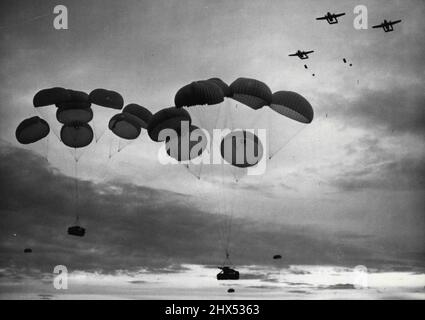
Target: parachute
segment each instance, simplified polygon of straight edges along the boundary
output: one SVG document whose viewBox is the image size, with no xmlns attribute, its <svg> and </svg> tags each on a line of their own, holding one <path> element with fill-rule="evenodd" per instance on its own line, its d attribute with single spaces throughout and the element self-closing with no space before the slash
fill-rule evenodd
<svg viewBox="0 0 425 320">
<path fill-rule="evenodd" d="M 314 114 L 313 109 L 309 102 L 305 98 L 299 94 L 295 92 L 289 91 L 278 91 L 273 94 L 271 103 L 270 108 L 278 113 L 283 115 L 289 118 L 302 123 L 311 123 L 313 119 Z"/>
<path fill-rule="evenodd" d="M 233 293 L 236 291 L 232 288 L 230 288 L 226 291 L 229 293 Z"/>
<path fill-rule="evenodd" d="M 114 134 L 123 139 L 130 140 L 134 140 L 140 135 L 141 131 L 141 124 L 139 118 L 129 113 L 120 113 L 112 117 L 109 123 L 109 128 Z"/>
<path fill-rule="evenodd" d="M 129 104 L 123 109 L 123 113 L 127 113 L 136 117 L 137 117 L 141 128 L 146 129 L 152 117 L 152 113 L 147 109 L 142 106 L 135 104 Z"/>
<path fill-rule="evenodd" d="M 24 253 L 32 253 L 32 249 L 30 248 L 25 248 L 24 251 Z"/>
<path fill-rule="evenodd" d="M 141 135 L 142 129 L 146 129 L 152 117 L 152 113 L 147 109 L 139 105 L 135 104 L 130 104 L 125 107 L 121 113 L 115 115 L 109 120 L 109 124 L 108 126 L 111 132 L 113 132 L 115 137 L 118 142 L 117 152 L 121 151 L 127 146 L 136 141 L 136 139 Z M 109 158 L 113 157 L 112 145 L 113 141 L 111 141 Z"/>
<path fill-rule="evenodd" d="M 82 148 L 88 146 L 92 142 L 94 134 L 92 129 L 89 124 L 78 122 L 74 122 L 67 124 L 63 125 L 60 133 L 61 141 L 67 146 L 71 148 Z"/>
<path fill-rule="evenodd" d="M 273 258 L 275 260 L 283 258 L 282 257 L 282 256 L 278 254 L 279 255 L 274 255 Z"/>
<path fill-rule="evenodd" d="M 222 80 L 219 78 L 211 78 L 206 81 L 212 82 L 218 86 L 219 86 L 223 93 L 224 97 L 231 97 L 232 95 L 232 91 L 228 85 Z"/>
<path fill-rule="evenodd" d="M 122 96 L 118 93 L 114 91 L 103 89 L 94 89 L 89 95 L 89 101 L 92 103 L 106 108 L 117 109 L 119 110 L 123 108 L 124 104 L 124 101 Z"/>
<path fill-rule="evenodd" d="M 263 156 L 263 148 L 261 142 L 256 135 L 250 132 L 243 130 L 235 130 L 226 135 L 222 140 L 220 146 L 221 155 L 223 159 L 233 166 L 241 168 L 245 168 L 253 166 L 257 164 Z"/>
<path fill-rule="evenodd" d="M 186 110 L 181 108 L 170 107 L 161 110 L 154 114 L 151 119 L 149 123 L 147 128 L 148 134 L 152 141 L 159 142 L 164 140 L 160 140 L 160 132 L 165 129 L 171 129 L 176 131 L 178 135 L 181 133 L 181 123 L 186 120 L 190 125 L 192 121 L 190 114 Z"/>
<path fill-rule="evenodd" d="M 41 91 L 37 92 L 33 99 L 33 104 L 35 108 L 42 107 L 52 105 L 69 101 L 71 97 L 70 98 L 70 94 L 68 90 L 60 87 L 54 87 L 54 88 L 39 90 Z"/>
<path fill-rule="evenodd" d="M 65 124 L 69 124 L 74 122 L 87 123 L 93 120 L 93 112 L 91 108 L 90 107 L 86 108 L 85 107 L 81 108 L 73 108 L 61 107 L 63 108 L 58 108 L 56 114 L 56 118 L 60 123 Z"/>
<path fill-rule="evenodd" d="M 178 108 L 185 107 L 189 107 L 199 105 L 212 105 L 220 103 L 224 101 L 224 95 L 222 90 L 219 85 L 217 85 L 215 81 L 201 80 L 203 81 L 196 81 L 183 87 L 176 93 L 175 98 L 175 106 Z"/>
<path fill-rule="evenodd" d="M 68 101 L 65 102 L 72 102 L 79 103 L 83 102 L 90 103 L 89 95 L 86 93 L 82 91 L 80 91 L 68 89 L 67 91 L 68 91 L 70 97 Z"/>
<path fill-rule="evenodd" d="M 15 135 L 19 143 L 24 144 L 30 144 L 38 141 L 44 138 L 49 134 L 50 130 L 48 123 L 44 120 L 37 116 L 36 116 L 23 120 L 18 126 Z"/>
<path fill-rule="evenodd" d="M 258 109 L 270 104 L 272 100 L 272 93 L 269 87 L 264 83 L 260 81 L 255 79 L 245 78 L 237 78 L 230 86 L 232 93 L 232 99 L 244 104 L 253 109 Z"/>
<path fill-rule="evenodd" d="M 181 132 L 180 135 L 176 135 L 176 136 L 166 140 L 166 151 L 168 155 L 172 157 L 178 161 L 186 161 L 191 160 L 200 156 L 207 147 L 207 138 L 201 129 L 194 125 L 190 125 L 188 129 Z"/>
</svg>

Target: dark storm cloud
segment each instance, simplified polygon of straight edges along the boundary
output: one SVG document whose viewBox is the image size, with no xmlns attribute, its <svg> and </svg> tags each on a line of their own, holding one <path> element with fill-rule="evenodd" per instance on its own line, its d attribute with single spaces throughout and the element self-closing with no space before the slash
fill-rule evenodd
<svg viewBox="0 0 425 320">
<path fill-rule="evenodd" d="M 332 185 L 343 191 L 355 191 L 367 189 L 412 190 L 423 190 L 425 187 L 425 160 L 420 156 L 395 154 L 382 147 L 380 139 L 366 135 L 354 143 L 351 143 L 345 146 L 346 154 L 351 157 L 355 157 L 356 161 L 354 166 L 340 166 L 340 172 L 332 177 L 328 182 Z"/>
<path fill-rule="evenodd" d="M 42 158 L 28 151 L 2 144 L 0 154 L 0 187 L 2 200 L 0 207 L 2 222 L 0 229 L 0 267 L 4 269 L 3 275 L 11 277 L 20 273 L 51 273 L 55 265 L 62 264 L 73 270 L 112 272 L 119 270 L 132 271 L 144 268 L 149 272 L 181 272 L 186 270 L 179 264 L 192 263 L 216 265 L 222 258 L 218 229 L 223 223 L 223 217 L 198 210 L 193 206 L 191 197 L 175 193 L 122 183 L 98 184 L 86 181 L 79 181 L 80 204 L 79 209 L 83 225 L 88 228 L 86 237 L 77 239 L 66 235 L 66 228 L 74 222 L 74 194 L 75 180 L 57 172 Z M 338 241 L 317 230 L 284 226 L 266 227 L 251 221 L 238 219 L 234 225 L 234 241 L 231 249 L 238 264 L 273 265 L 272 255 L 280 251 L 291 264 L 341 263 L 336 250 L 342 246 Z M 357 246 L 351 241 L 341 247 L 345 254 L 343 263 L 356 264 L 373 261 L 376 266 L 380 266 L 381 254 L 369 247 Z M 397 257 L 391 258 L 386 252 L 386 261 L 397 265 Z M 32 254 L 23 254 L 25 246 L 34 249 Z M 421 257 L 415 257 L 408 262 L 421 264 Z"/>
<path fill-rule="evenodd" d="M 332 181 L 333 185 L 345 191 L 352 191 L 368 189 L 383 189 L 400 190 L 425 189 L 425 162 L 423 159 L 405 158 L 404 159 L 391 161 L 383 164 L 377 167 L 371 167 L 367 169 L 358 170 L 346 171 Z"/>
<path fill-rule="evenodd" d="M 386 90 L 370 89 L 364 89 L 360 95 L 352 100 L 349 100 L 342 97 L 328 97 L 329 102 L 325 107 L 324 111 L 343 120 L 347 126 L 353 127 L 361 127 L 369 129 L 382 129 L 386 134 L 391 133 L 396 134 L 407 133 L 425 135 L 425 94 L 422 85 L 411 85 L 403 87 L 397 87 L 389 86 Z"/>
</svg>

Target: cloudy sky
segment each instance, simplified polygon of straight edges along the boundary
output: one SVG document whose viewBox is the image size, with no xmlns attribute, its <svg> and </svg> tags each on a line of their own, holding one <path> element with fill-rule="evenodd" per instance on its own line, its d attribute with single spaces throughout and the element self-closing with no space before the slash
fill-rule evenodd
<svg viewBox="0 0 425 320">
<path fill-rule="evenodd" d="M 109 276 L 108 291 L 115 298 L 125 290 L 121 283 L 136 283 L 140 290 L 134 292 L 134 297 L 147 297 L 145 290 L 164 298 L 164 290 L 172 286 L 174 294 L 190 295 L 178 279 L 183 273 L 196 288 L 223 258 L 222 231 L 230 211 L 233 216 L 231 255 L 233 264 L 246 266 L 248 275 L 253 270 L 286 270 L 278 275 L 291 274 L 289 266 L 302 265 L 312 273 L 318 271 L 313 266 L 353 267 L 358 265 L 389 274 L 381 284 L 403 286 L 391 272 L 403 273 L 408 288 L 411 284 L 410 273 L 420 287 L 424 287 L 425 237 L 425 145 L 424 46 L 423 42 L 425 6 L 422 1 L 361 1 L 368 9 L 369 30 L 356 30 L 353 25 L 355 1 L 109 1 L 61 1 L 68 9 L 69 30 L 54 30 L 53 1 L 1 1 L 0 48 L 0 134 L 0 215 L 0 292 L 2 297 L 13 297 L 17 294 L 46 292 L 46 278 L 57 264 L 65 264 L 78 280 L 81 273 L 92 282 Z M 173 105 L 175 91 L 188 82 L 217 76 L 229 83 L 239 77 L 252 77 L 267 83 L 272 91 L 289 90 L 298 92 L 310 101 L 316 114 L 312 124 L 304 126 L 264 110 L 258 123 L 271 132 L 271 144 L 282 149 L 268 161 L 266 174 L 236 181 L 201 175 L 200 181 L 181 165 L 162 166 L 158 160 L 158 145 L 150 141 L 146 134 L 116 153 L 117 141 L 106 129 L 109 113 L 95 109 L 94 129 L 102 138 L 82 153 L 75 175 L 73 156 L 56 138 L 59 126 L 54 123 L 54 109 L 44 108 L 41 112 L 51 124 L 49 139 L 30 146 L 21 146 L 15 139 L 15 127 L 26 117 L 39 115 L 32 106 L 32 97 L 40 89 L 58 86 L 89 92 L 98 87 L 116 90 L 122 94 L 126 103 L 139 103 L 154 112 Z M 66 235 L 66 228 L 74 222 L 75 202 L 74 191 L 75 179 L 79 180 L 81 222 L 87 229 L 87 237 L 75 239 Z M 347 13 L 336 26 L 314 20 L 328 11 Z M 403 19 L 391 34 L 370 27 L 384 19 Z M 287 56 L 298 49 L 315 50 L 304 69 L 304 61 Z M 264 283 L 251 285 L 251 298 L 264 292 Z M 270 258 L 278 252 L 283 258 L 279 265 Z M 21 253 L 27 246 L 35 250 L 30 257 Z M 252 115 L 241 113 L 239 120 L 250 122 Z M 87 285 L 93 295 L 104 289 Z M 217 282 L 209 282 L 207 288 L 218 288 Z M 332 284 L 308 281 L 319 287 Z M 343 64 L 343 57 L 354 66 Z M 153 285 L 157 277 L 163 280 Z"/>
</svg>

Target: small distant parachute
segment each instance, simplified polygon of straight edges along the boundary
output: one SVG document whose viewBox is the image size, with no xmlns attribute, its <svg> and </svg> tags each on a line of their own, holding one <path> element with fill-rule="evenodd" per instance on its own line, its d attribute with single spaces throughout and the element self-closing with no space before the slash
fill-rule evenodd
<svg viewBox="0 0 425 320">
<path fill-rule="evenodd" d="M 175 130 L 179 136 L 181 132 L 181 123 L 186 120 L 190 125 L 192 121 L 189 113 L 185 109 L 181 108 L 169 107 L 159 111 L 153 115 L 147 129 L 149 136 L 153 141 L 157 142 L 161 142 L 159 135 L 162 130 L 168 129 Z"/>
<path fill-rule="evenodd" d="M 117 109 L 119 110 L 123 108 L 124 104 L 124 101 L 122 96 L 117 92 L 111 90 L 101 89 L 95 89 L 90 93 L 89 98 L 90 102 L 91 102 L 97 105 L 108 108 Z"/>
<path fill-rule="evenodd" d="M 306 65 L 303 66 L 305 67 L 303 68 L 308 69 L 308 66 Z"/>
<path fill-rule="evenodd" d="M 87 146 L 92 142 L 94 134 L 92 129 L 89 124 L 84 123 L 74 122 L 75 123 L 66 124 L 62 126 L 60 133 L 60 137 L 62 142 L 67 146 L 73 148 L 81 148 Z"/>
<path fill-rule="evenodd" d="M 264 83 L 260 81 L 255 79 L 245 78 L 237 78 L 230 86 L 232 93 L 232 99 L 244 104 L 253 109 L 258 109 L 270 104 L 272 100 L 272 93 L 269 87 Z"/>
<path fill-rule="evenodd" d="M 186 161 L 194 159 L 201 155 L 206 148 L 208 142 L 207 138 L 201 129 L 193 125 L 191 125 L 187 131 L 189 132 L 181 132 L 181 134 L 172 139 L 166 140 L 166 150 L 167 154 L 178 161 Z"/>
<path fill-rule="evenodd" d="M 175 105 L 177 108 L 204 105 L 213 105 L 218 104 L 224 101 L 224 94 L 221 88 L 217 83 L 217 81 L 202 80 L 193 82 L 179 89 L 175 96 Z"/>
<path fill-rule="evenodd" d="M 30 144 L 38 141 L 44 138 L 49 134 L 50 130 L 48 123 L 44 120 L 37 116 L 36 116 L 23 120 L 18 126 L 15 133 L 17 141 L 22 144 Z"/>
<path fill-rule="evenodd" d="M 273 259 L 278 260 L 276 259 L 280 259 L 283 257 L 281 255 L 277 254 L 278 255 L 274 255 L 273 258 Z"/>
<path fill-rule="evenodd" d="M 146 108 L 137 104 L 130 104 L 123 108 L 123 113 L 127 113 L 130 114 L 138 119 L 140 124 L 141 128 L 146 129 L 152 117 L 152 113 Z"/>
<path fill-rule="evenodd" d="M 222 158 L 230 164 L 236 167 L 245 168 L 254 166 L 262 159 L 263 155 L 263 147 L 261 142 L 257 136 L 253 133 L 245 130 L 235 130 L 226 135 L 222 140 L 220 147 Z"/>
<path fill-rule="evenodd" d="M 141 122 L 139 118 L 129 113 L 120 113 L 115 115 L 110 119 L 108 127 L 114 134 L 123 139 L 129 140 L 133 140 L 138 138 L 141 132 Z"/>
<path fill-rule="evenodd" d="M 229 293 L 233 293 L 236 291 L 232 288 L 230 288 L 226 291 Z"/>
<path fill-rule="evenodd" d="M 25 248 L 24 251 L 24 253 L 32 253 L 32 249 L 30 248 Z"/>
<path fill-rule="evenodd" d="M 343 58 L 343 62 L 346 63 L 347 62 L 346 58 Z"/>
<path fill-rule="evenodd" d="M 68 90 L 64 88 L 59 87 L 55 87 L 53 88 L 40 90 L 40 91 L 36 93 L 33 99 L 33 103 L 34 107 L 40 107 L 52 105 L 65 102 L 70 100 L 70 94 Z"/>
<path fill-rule="evenodd" d="M 272 102 L 270 106 L 276 112 L 296 121 L 303 123 L 311 123 L 313 119 L 314 114 L 313 109 L 309 102 L 305 98 L 299 94 L 291 91 L 278 91 L 273 94 Z"/>
</svg>

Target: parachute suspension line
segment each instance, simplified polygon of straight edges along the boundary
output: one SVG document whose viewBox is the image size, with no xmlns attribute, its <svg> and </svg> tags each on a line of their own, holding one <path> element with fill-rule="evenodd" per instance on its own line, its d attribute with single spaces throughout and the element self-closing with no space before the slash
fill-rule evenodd
<svg viewBox="0 0 425 320">
<path fill-rule="evenodd" d="M 281 146 L 276 150 L 275 151 L 270 153 L 269 157 L 269 161 L 270 160 L 278 153 L 283 149 L 297 136 L 308 126 L 304 126 L 301 128 L 293 135 Z"/>
<path fill-rule="evenodd" d="M 47 136 L 44 143 L 45 143 L 45 159 L 48 163 L 49 161 L 49 136 Z"/>
<path fill-rule="evenodd" d="M 75 203 L 74 210 L 75 208 L 76 225 L 80 224 L 79 223 L 79 195 L 78 176 L 78 159 L 75 159 L 74 166 L 74 178 L 75 196 Z M 76 154 L 76 148 L 74 148 Z"/>
<path fill-rule="evenodd" d="M 183 164 L 183 165 L 187 170 L 190 174 L 199 180 L 200 180 L 200 175 L 198 175 L 190 169 L 188 164 Z"/>
<path fill-rule="evenodd" d="M 226 240 L 226 226 L 227 222 L 226 193 L 224 189 L 225 187 L 225 181 L 224 177 L 225 175 L 224 168 L 225 164 L 226 163 L 222 162 L 221 167 L 221 179 L 222 183 L 221 188 L 219 188 L 220 201 L 221 205 L 221 217 L 223 220 L 223 222 L 220 222 L 219 226 L 220 238 L 220 245 L 223 251 L 227 254 L 226 249 L 225 238 Z M 223 266 L 224 264 L 226 262 L 223 262 Z"/>
</svg>

